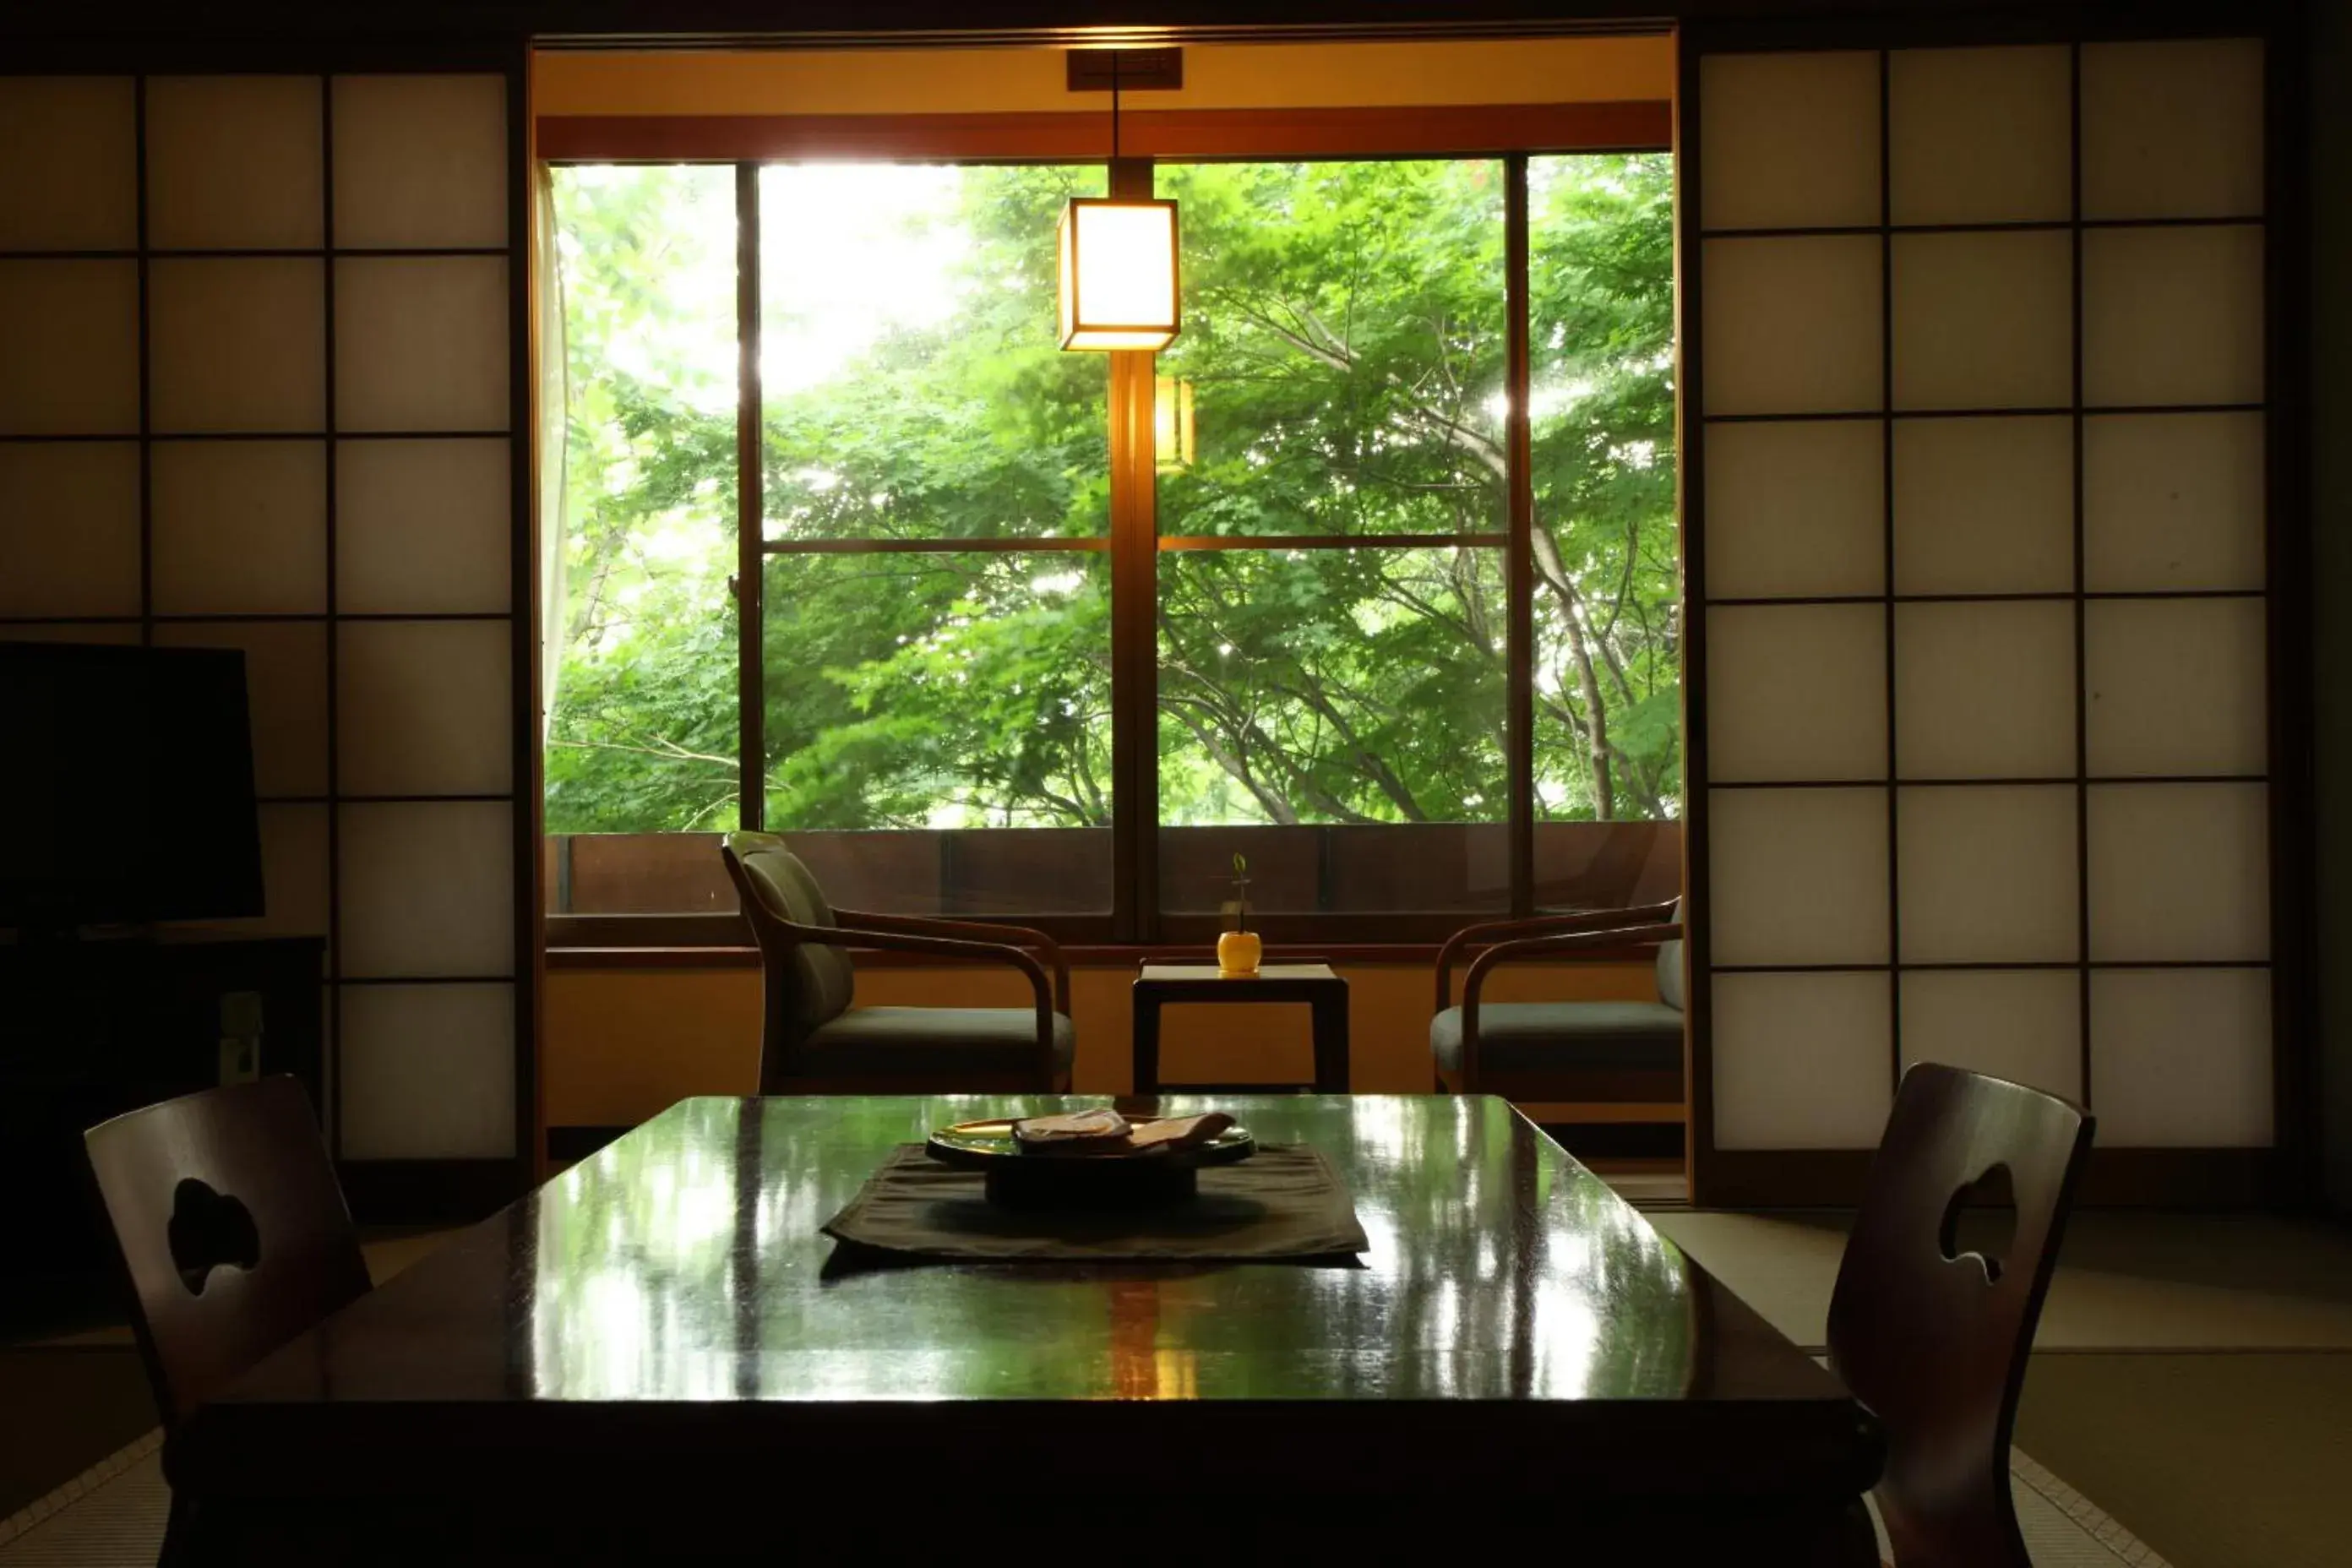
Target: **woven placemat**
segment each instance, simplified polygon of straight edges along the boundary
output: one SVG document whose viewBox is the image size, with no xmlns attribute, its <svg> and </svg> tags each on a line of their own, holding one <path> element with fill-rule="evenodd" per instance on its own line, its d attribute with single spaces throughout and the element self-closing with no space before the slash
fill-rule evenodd
<svg viewBox="0 0 2352 1568">
<path fill-rule="evenodd" d="M 1013 1209 L 988 1202 L 982 1172 L 946 1167 L 912 1144 L 900 1146 L 824 1231 L 847 1246 L 898 1255 L 945 1259 L 1062 1261 L 1174 1260 L 1325 1260 L 1362 1252 L 1370 1246 L 1346 1188 L 1325 1156 L 1297 1144 L 1263 1146 L 1246 1162 L 1200 1171 L 1197 1195 L 1188 1201 L 1124 1211 Z"/>
</svg>

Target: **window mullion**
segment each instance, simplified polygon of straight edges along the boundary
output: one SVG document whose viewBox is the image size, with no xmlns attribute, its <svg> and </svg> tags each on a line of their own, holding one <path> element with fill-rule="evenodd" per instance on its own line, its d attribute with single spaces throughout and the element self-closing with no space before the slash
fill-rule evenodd
<svg viewBox="0 0 2352 1568">
<path fill-rule="evenodd" d="M 739 823 L 746 830 L 760 830 L 764 825 L 763 512 L 761 264 L 759 165 L 747 162 L 736 164 L 738 385 L 737 436 L 737 570 L 731 584 L 738 614 L 739 663 Z"/>
<path fill-rule="evenodd" d="M 1153 405 L 1156 356 L 1149 352 L 1114 352 L 1109 356 L 1109 439 L 1112 592 L 1113 835 L 1113 922 L 1118 941 L 1153 941 L 1159 925 L 1157 883 L 1158 764 L 1156 739 L 1157 616 L 1156 461 Z M 1121 157 L 1109 165 L 1108 194 L 1114 197 L 1152 197 L 1155 173 L 1150 159 Z"/>
<path fill-rule="evenodd" d="M 1533 668 L 1533 515 L 1530 404 L 1529 271 L 1528 157 L 1515 153 L 1505 159 L 1507 374 L 1506 458 L 1507 473 L 1507 747 L 1509 900 L 1514 917 L 1534 912 Z"/>
</svg>

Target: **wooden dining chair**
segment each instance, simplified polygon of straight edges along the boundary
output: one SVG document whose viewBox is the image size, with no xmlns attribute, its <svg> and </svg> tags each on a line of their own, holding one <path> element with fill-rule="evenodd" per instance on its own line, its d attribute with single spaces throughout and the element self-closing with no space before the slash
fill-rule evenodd
<svg viewBox="0 0 2352 1568">
<path fill-rule="evenodd" d="M 2091 1115 L 2048 1093 L 1947 1066 L 1920 1063 L 1904 1074 L 1836 1282 L 1827 1328 L 1832 1366 L 1884 1427 L 1888 1460 L 1874 1496 L 1898 1568 L 2030 1568 L 2010 1489 L 2010 1445 L 2021 1387 L 2073 1194 L 2094 1136 Z M 1996 1256 L 1967 1248 L 1958 1229 L 1972 1200 L 2000 1193 L 2013 1196 L 2014 1234 Z"/>
<path fill-rule="evenodd" d="M 1066 1089 L 1075 1049 L 1067 961 L 1050 935 L 1027 928 L 835 909 L 805 866 L 777 835 L 740 831 L 726 835 L 721 851 L 760 949 L 764 979 L 761 1093 L 1059 1092 Z M 852 947 L 917 953 L 942 960 L 994 963 L 1015 968 L 1030 982 L 1033 1007 L 892 1006 L 856 1007 Z"/>
<path fill-rule="evenodd" d="M 369 1291 L 370 1275 L 336 1175 L 303 1090 L 294 1079 L 281 1076 L 191 1094 L 111 1119 L 84 1134 L 89 1170 L 128 1283 L 131 1321 L 166 1433 L 165 1468 L 170 1473 L 171 1436 L 200 1404 L 282 1344 Z M 172 1563 L 185 1546 L 193 1516 L 176 1489 L 162 1561 Z"/>
</svg>

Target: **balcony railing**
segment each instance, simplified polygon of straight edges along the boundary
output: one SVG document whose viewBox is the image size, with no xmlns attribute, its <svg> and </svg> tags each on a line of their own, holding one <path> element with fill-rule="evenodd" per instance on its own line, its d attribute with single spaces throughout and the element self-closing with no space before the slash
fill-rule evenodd
<svg viewBox="0 0 2352 1568">
<path fill-rule="evenodd" d="M 1302 917 L 1432 916 L 1454 925 L 1507 907 L 1507 832 L 1501 825 L 1416 824 L 1375 826 L 1163 827 L 1159 834 L 1160 907 L 1185 928 L 1214 915 L 1230 893 L 1233 856 L 1247 857 L 1254 910 L 1293 925 Z M 1112 898 L 1112 839 L 1108 828 L 796 831 L 784 836 L 835 903 L 845 907 L 968 918 L 1108 916 Z M 546 907 L 551 915 L 728 915 L 737 907 L 713 834 L 551 836 L 546 861 Z M 1679 821 L 1540 823 L 1535 834 L 1536 900 L 1539 908 L 1611 908 L 1666 900 L 1681 889 L 1682 835 Z"/>
</svg>

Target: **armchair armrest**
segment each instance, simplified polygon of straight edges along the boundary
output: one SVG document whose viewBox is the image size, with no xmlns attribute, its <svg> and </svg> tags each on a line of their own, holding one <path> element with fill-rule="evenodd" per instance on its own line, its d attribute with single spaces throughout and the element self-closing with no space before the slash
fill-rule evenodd
<svg viewBox="0 0 2352 1568">
<path fill-rule="evenodd" d="M 1070 1010 L 1070 973 L 1067 960 L 1059 943 L 1049 934 L 1033 928 L 993 922 L 969 921 L 835 909 L 835 917 L 843 925 L 894 934 L 924 935 L 973 939 L 1040 951 L 1051 963 L 1054 976 L 1054 994 L 1057 1009 L 1066 1015 Z"/>
<path fill-rule="evenodd" d="M 1466 949 L 1538 934 L 1578 932 L 1672 922 L 1676 901 L 1622 909 L 1580 911 L 1470 925 L 1454 933 L 1442 946 L 1436 961 L 1436 1011 L 1443 1011 L 1451 1005 L 1451 970 L 1462 952 Z"/>
<path fill-rule="evenodd" d="M 845 926 L 818 927 L 779 921 L 775 924 L 799 941 L 821 946 L 862 947 L 921 953 L 962 961 L 1005 963 L 1021 970 L 1031 984 L 1034 998 L 1038 1047 L 1050 1075 L 1053 1069 L 1055 1007 L 1045 972 L 1035 957 L 1017 946 L 946 936 Z"/>
<path fill-rule="evenodd" d="M 1488 973 L 1499 964 L 1559 952 L 1664 942 L 1682 937 L 1682 925 L 1670 921 L 1603 930 L 1585 930 L 1496 942 L 1484 950 L 1471 963 L 1465 979 L 1462 1010 L 1462 1071 L 1465 1082 L 1476 1082 L 1479 997 Z"/>
</svg>

